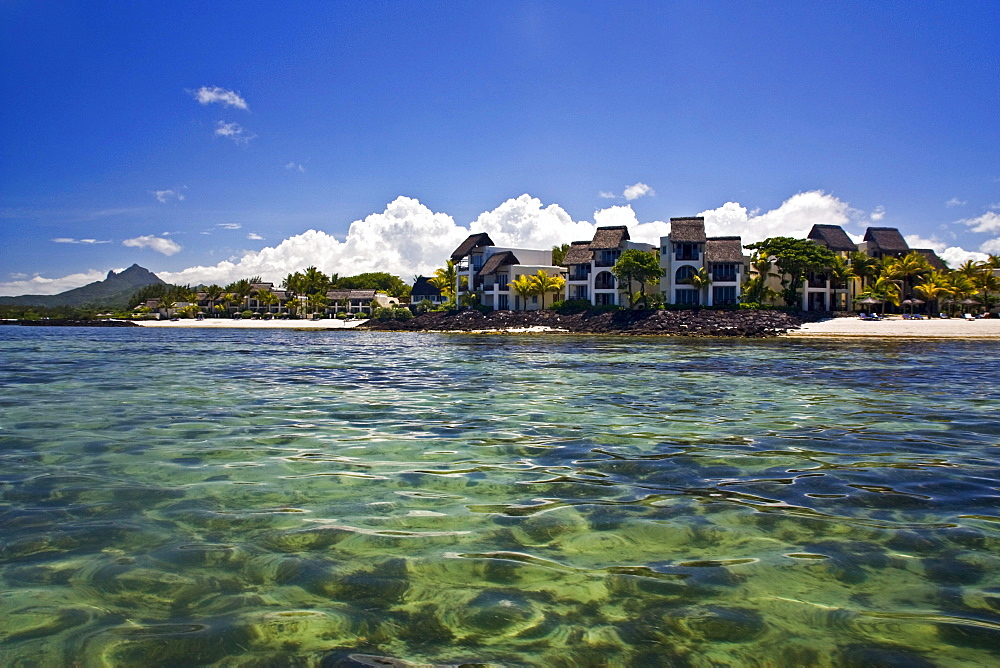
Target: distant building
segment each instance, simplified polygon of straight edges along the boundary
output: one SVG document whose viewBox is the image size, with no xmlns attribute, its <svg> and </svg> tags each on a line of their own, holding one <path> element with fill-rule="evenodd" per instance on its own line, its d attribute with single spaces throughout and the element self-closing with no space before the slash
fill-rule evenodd
<svg viewBox="0 0 1000 668">
<path fill-rule="evenodd" d="M 457 280 L 456 291 L 460 304 L 462 295 L 473 293 L 477 295 L 481 304 L 495 310 L 505 310 L 513 308 L 537 309 L 541 306 L 538 297 L 529 298 L 529 304 L 519 304 L 518 296 L 511 290 L 510 283 L 522 275 L 535 275 L 541 269 L 550 275 L 559 276 L 564 271 L 563 267 L 552 264 L 552 250 L 538 250 L 496 247 L 487 233 L 471 234 L 451 255 L 451 259 L 456 265 Z"/>
<path fill-rule="evenodd" d="M 564 258 L 564 263 L 568 269 L 565 295 L 567 299 L 585 299 L 596 305 L 627 305 L 626 286 L 620 284 L 611 271 L 624 251 L 631 249 L 653 252 L 657 248 L 650 244 L 631 241 L 627 226 L 598 227 L 591 242 L 579 241 L 572 243 Z M 638 283 L 632 287 L 634 292 L 638 290 Z"/>
<path fill-rule="evenodd" d="M 732 236 L 707 238 L 704 217 L 671 217 L 671 232 L 660 240 L 660 265 L 664 272 L 659 286 L 667 304 L 677 304 L 715 306 L 735 304 L 739 302 L 742 284 L 747 274 L 747 258 L 744 254 L 740 236 Z M 711 281 L 707 289 L 698 290 L 689 282 L 701 269 L 705 269 Z"/>
<path fill-rule="evenodd" d="M 412 287 L 410 295 L 410 304 L 415 305 L 425 300 L 430 302 L 435 306 L 439 306 L 447 300 L 445 296 L 441 293 L 440 289 L 433 285 L 427 277 L 419 276 Z"/>
</svg>

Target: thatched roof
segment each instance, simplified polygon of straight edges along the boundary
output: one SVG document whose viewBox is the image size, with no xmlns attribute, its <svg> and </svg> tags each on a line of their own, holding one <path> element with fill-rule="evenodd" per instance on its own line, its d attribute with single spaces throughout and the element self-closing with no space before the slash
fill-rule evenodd
<svg viewBox="0 0 1000 668">
<path fill-rule="evenodd" d="M 474 248 L 482 246 L 494 246 L 494 243 L 486 233 L 478 233 L 470 235 L 452 254 L 450 258 L 454 261 L 458 261 L 471 253 Z"/>
<path fill-rule="evenodd" d="M 497 271 L 501 267 L 515 264 L 519 264 L 519 261 L 512 251 L 505 251 L 491 255 L 477 275 L 482 276 L 490 275 Z"/>
<path fill-rule="evenodd" d="M 366 300 L 370 301 L 374 299 L 377 291 L 374 289 L 354 289 L 350 290 L 342 289 L 331 290 L 326 293 L 327 298 L 331 301 L 341 301 L 345 299 L 354 300 Z"/>
<path fill-rule="evenodd" d="M 441 295 L 440 289 L 431 284 L 428 277 L 418 276 L 411 290 L 411 298 L 415 296 L 420 297 L 437 297 Z"/>
<path fill-rule="evenodd" d="M 566 265 L 589 264 L 593 258 L 593 252 L 589 249 L 590 242 L 586 241 L 576 241 L 571 244 L 564 257 L 563 263 Z"/>
<path fill-rule="evenodd" d="M 944 271 L 948 270 L 948 266 L 936 253 L 933 249 L 912 249 L 912 251 L 922 255 L 933 269 L 939 271 Z"/>
<path fill-rule="evenodd" d="M 704 217 L 680 217 L 678 218 L 671 218 L 671 230 L 669 234 L 670 241 L 676 243 L 704 243 L 706 240 Z"/>
<path fill-rule="evenodd" d="M 597 228 L 594 237 L 588 246 L 592 250 L 609 250 L 619 248 L 623 242 L 629 240 L 629 233 L 626 226 L 610 226 Z"/>
<path fill-rule="evenodd" d="M 742 263 L 744 258 L 741 237 L 737 236 L 731 236 L 727 237 L 715 237 L 707 239 L 705 253 L 706 262 L 723 263 Z"/>
<path fill-rule="evenodd" d="M 822 224 L 814 224 L 807 237 L 807 238 L 836 252 L 850 252 L 857 251 L 857 246 L 840 226 L 836 225 Z"/>
<path fill-rule="evenodd" d="M 894 254 L 900 253 L 905 254 L 910 250 L 906 242 L 897 228 L 881 227 L 869 227 L 866 232 L 864 237 L 864 241 L 869 243 L 869 247 L 885 253 Z"/>
</svg>

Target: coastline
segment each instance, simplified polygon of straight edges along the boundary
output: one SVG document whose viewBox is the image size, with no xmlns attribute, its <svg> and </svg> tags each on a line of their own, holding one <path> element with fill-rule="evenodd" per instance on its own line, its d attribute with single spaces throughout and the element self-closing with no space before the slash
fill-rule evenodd
<svg viewBox="0 0 1000 668">
<path fill-rule="evenodd" d="M 881 321 L 867 321 L 856 318 L 843 317 L 803 323 L 799 329 L 789 331 L 781 336 L 795 338 L 876 338 L 929 339 L 989 339 L 1000 340 L 1000 319 L 995 318 L 969 321 L 958 318 L 919 320 L 905 320 L 898 316 L 890 316 Z"/>
<path fill-rule="evenodd" d="M 319 320 L 284 320 L 280 319 L 266 320 L 216 318 L 202 320 L 188 319 L 153 321 L 132 321 L 141 327 L 164 328 L 209 329 L 278 329 L 311 330 L 353 329 L 367 320 L 341 320 L 332 318 Z"/>
</svg>

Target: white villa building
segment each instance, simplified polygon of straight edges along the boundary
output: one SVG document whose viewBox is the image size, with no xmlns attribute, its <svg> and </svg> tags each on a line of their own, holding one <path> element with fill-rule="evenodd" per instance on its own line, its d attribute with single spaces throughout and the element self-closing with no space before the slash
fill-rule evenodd
<svg viewBox="0 0 1000 668">
<path fill-rule="evenodd" d="M 480 294 L 480 303 L 494 310 L 518 309 L 537 310 L 541 304 L 538 296 L 530 297 L 527 304 L 519 304 L 520 300 L 509 284 L 522 275 L 535 275 L 540 270 L 545 270 L 549 275 L 559 276 L 565 271 L 564 267 L 553 265 L 551 250 L 539 250 L 496 247 L 487 233 L 476 233 L 469 236 L 451 255 L 451 260 L 456 263 L 457 277 L 457 294 L 459 301 L 464 293 L 476 293 Z"/>
<path fill-rule="evenodd" d="M 748 274 L 749 257 L 744 255 L 740 236 L 735 236 L 707 238 L 704 217 L 671 218 L 671 230 L 668 236 L 660 238 L 660 265 L 664 272 L 660 286 L 666 303 L 673 304 L 716 306 L 735 304 L 739 302 L 742 284 Z M 710 285 L 700 291 L 690 284 L 690 279 L 702 269 L 706 270 L 711 280 Z"/>
<path fill-rule="evenodd" d="M 565 295 L 566 299 L 581 299 L 590 301 L 593 305 L 628 305 L 625 286 L 619 285 L 619 281 L 611 274 L 611 269 L 618 260 L 624 250 L 631 249 L 653 252 L 657 248 L 650 244 L 630 241 L 627 226 L 598 227 L 593 238 L 590 242 L 583 241 L 573 242 L 565 255 L 564 263 L 568 268 Z M 632 289 L 638 291 L 638 283 Z"/>
</svg>

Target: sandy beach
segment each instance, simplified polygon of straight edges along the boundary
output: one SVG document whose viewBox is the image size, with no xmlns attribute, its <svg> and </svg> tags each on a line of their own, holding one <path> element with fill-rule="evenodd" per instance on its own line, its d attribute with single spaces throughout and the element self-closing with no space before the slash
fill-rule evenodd
<svg viewBox="0 0 1000 668">
<path fill-rule="evenodd" d="M 891 316 L 881 321 L 865 321 L 858 318 L 833 318 L 817 322 L 804 323 L 799 330 L 790 330 L 784 337 L 816 337 L 909 338 L 1000 339 L 1000 319 L 993 319 L 968 321 L 956 318 L 949 319 L 909 320 Z M 176 321 L 137 321 L 142 327 L 221 329 L 272 329 L 317 330 L 352 329 L 365 321 L 359 320 L 346 321 L 334 319 L 312 320 L 252 320 L 208 319 L 204 320 L 183 319 Z M 506 328 L 502 333 L 537 333 L 566 331 L 544 326 Z M 487 329 L 481 333 L 501 333 L 495 329 Z"/>
<path fill-rule="evenodd" d="M 366 320 L 346 320 L 333 319 L 311 320 L 287 320 L 279 319 L 269 320 L 237 319 L 216 318 L 200 320 L 188 319 L 153 321 L 134 321 L 139 325 L 144 327 L 167 328 L 236 329 L 279 329 L 312 330 L 350 329 L 359 325 Z"/>
<path fill-rule="evenodd" d="M 946 319 L 908 320 L 891 316 L 881 321 L 868 321 L 857 318 L 834 318 L 817 322 L 804 323 L 800 329 L 790 331 L 784 336 L 793 337 L 852 337 L 875 338 L 938 338 L 973 339 L 1000 339 L 1000 319 L 989 319 L 968 321 L 957 318 Z"/>
</svg>

